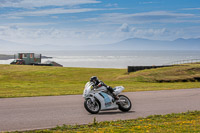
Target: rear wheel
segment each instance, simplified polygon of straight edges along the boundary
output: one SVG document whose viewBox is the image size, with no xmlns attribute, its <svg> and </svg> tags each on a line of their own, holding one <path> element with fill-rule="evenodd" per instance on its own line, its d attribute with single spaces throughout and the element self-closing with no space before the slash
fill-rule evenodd
<svg viewBox="0 0 200 133">
<path fill-rule="evenodd" d="M 124 112 L 128 112 L 131 108 L 132 106 L 131 102 L 129 98 L 123 95 L 119 95 L 119 101 L 120 101 L 118 105 L 120 110 Z"/>
<path fill-rule="evenodd" d="M 84 105 L 85 109 L 92 114 L 97 114 L 100 110 L 100 104 L 98 100 L 97 102 L 96 98 L 93 103 L 92 100 L 89 98 L 85 100 Z"/>
</svg>

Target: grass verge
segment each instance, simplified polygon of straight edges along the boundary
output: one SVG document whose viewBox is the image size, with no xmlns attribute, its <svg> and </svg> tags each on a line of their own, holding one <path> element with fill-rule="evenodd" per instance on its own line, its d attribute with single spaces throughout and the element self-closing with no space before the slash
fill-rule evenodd
<svg viewBox="0 0 200 133">
<path fill-rule="evenodd" d="M 148 70 L 140 71 L 133 73 L 127 74 L 127 69 L 115 69 L 93 68 L 68 68 L 37 66 L 29 66 L 7 65 L 0 65 L 0 98 L 21 97 L 42 96 L 46 96 L 82 94 L 85 83 L 94 75 L 97 76 L 108 85 L 113 87 L 122 85 L 127 89 L 123 90 L 127 92 L 134 91 L 139 91 L 162 90 L 178 89 L 195 88 L 200 88 L 200 83 L 196 80 L 186 80 L 189 82 L 183 82 L 178 79 L 187 79 L 187 77 L 194 78 L 198 78 L 200 74 L 200 64 L 189 64 L 185 65 L 172 67 L 153 69 Z M 169 80 L 173 82 L 157 82 L 165 79 Z"/>
<path fill-rule="evenodd" d="M 177 65 L 169 67 L 166 67 L 154 69 L 140 71 L 134 72 L 136 73 L 131 73 L 128 75 L 122 75 L 117 78 L 123 80 L 128 80 L 146 82 L 191 82 L 200 81 L 200 63 L 195 63 L 193 64 L 187 64 Z"/>
<path fill-rule="evenodd" d="M 147 132 L 158 133 L 163 132 L 161 133 L 166 133 L 179 132 L 177 133 L 190 132 L 195 133 L 200 132 L 200 111 L 190 111 L 192 112 L 180 113 L 176 114 L 158 115 L 149 116 L 146 118 L 141 118 L 130 120 L 107 121 L 105 122 L 97 122 L 95 119 L 92 124 L 84 125 L 77 125 L 73 126 L 69 125 L 57 126 L 56 128 L 44 130 L 28 131 L 26 132 L 29 133 L 53 133 L 68 132 L 73 133 L 77 132 L 90 133 L 105 133 L 109 132 L 109 133 L 113 132 L 117 133 L 136 132 L 142 132 L 140 133 Z M 22 133 L 20 132 L 14 132 L 17 133 Z"/>
</svg>

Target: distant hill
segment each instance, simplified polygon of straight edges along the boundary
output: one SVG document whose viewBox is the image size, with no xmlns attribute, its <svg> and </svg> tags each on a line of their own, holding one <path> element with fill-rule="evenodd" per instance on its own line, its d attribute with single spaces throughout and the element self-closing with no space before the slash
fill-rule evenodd
<svg viewBox="0 0 200 133">
<path fill-rule="evenodd" d="M 131 39 L 127 39 L 120 42 L 108 45 L 106 45 L 106 47 L 114 50 L 200 50 L 200 38 L 194 39 L 184 39 L 180 38 L 173 41 L 168 41 L 152 40 L 137 38 L 129 38 Z"/>
<path fill-rule="evenodd" d="M 52 45 L 48 44 L 36 46 L 23 44 L 16 43 L 8 41 L 0 40 L 0 47 L 1 47 L 0 51 L 5 50 L 3 51 L 10 50 L 16 51 L 23 50 L 30 51 L 35 50 L 33 51 L 44 50 L 48 51 L 59 50 L 200 50 L 200 38 L 193 38 L 187 39 L 179 38 L 173 41 L 169 41 L 153 40 L 138 38 L 131 38 L 115 43 L 111 44 L 97 45 L 92 45 L 76 46 L 70 45 L 72 46 L 66 45 L 68 46 L 64 46 Z"/>
<path fill-rule="evenodd" d="M 93 45 L 81 47 L 67 47 L 70 49 L 87 50 L 200 50 L 200 38 L 194 39 L 186 39 L 180 38 L 173 41 L 169 41 L 153 40 L 137 38 L 131 38 L 115 43 L 111 44 L 99 45 Z"/>
</svg>

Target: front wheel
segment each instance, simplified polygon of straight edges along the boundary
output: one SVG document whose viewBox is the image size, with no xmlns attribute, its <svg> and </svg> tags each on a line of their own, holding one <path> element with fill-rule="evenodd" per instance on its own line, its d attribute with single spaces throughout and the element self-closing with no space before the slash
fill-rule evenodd
<svg viewBox="0 0 200 133">
<path fill-rule="evenodd" d="M 93 103 L 92 100 L 89 98 L 85 100 L 84 105 L 85 109 L 92 114 L 97 114 L 100 110 L 100 103 L 96 100 L 95 99 Z"/>
<path fill-rule="evenodd" d="M 124 111 L 122 112 L 127 112 L 131 109 L 132 105 L 131 102 L 128 97 L 127 97 L 123 95 L 119 95 L 119 101 L 120 101 L 118 105 L 119 106 L 119 110 Z"/>
</svg>

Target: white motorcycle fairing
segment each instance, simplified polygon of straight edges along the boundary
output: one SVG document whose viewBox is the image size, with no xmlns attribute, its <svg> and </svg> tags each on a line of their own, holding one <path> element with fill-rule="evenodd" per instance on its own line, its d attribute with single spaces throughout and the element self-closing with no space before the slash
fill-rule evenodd
<svg viewBox="0 0 200 133">
<path fill-rule="evenodd" d="M 106 93 L 104 92 L 100 92 L 99 90 L 99 92 L 94 94 L 94 97 L 98 99 L 100 101 L 101 105 L 101 109 L 99 110 L 107 110 L 114 109 L 118 109 L 118 104 L 117 106 L 116 102 L 112 102 L 114 101 L 113 97 L 112 97 Z"/>
</svg>

